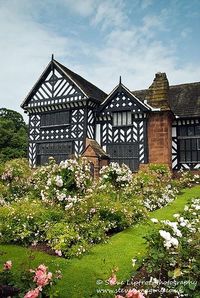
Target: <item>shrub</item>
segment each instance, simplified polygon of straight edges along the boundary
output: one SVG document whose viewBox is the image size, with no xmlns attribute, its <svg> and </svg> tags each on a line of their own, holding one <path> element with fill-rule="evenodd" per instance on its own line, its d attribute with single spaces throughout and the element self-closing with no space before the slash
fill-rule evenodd
<svg viewBox="0 0 200 298">
<path fill-rule="evenodd" d="M 56 290 L 54 286 L 55 286 L 58 280 L 62 278 L 61 271 L 58 270 L 54 273 L 50 272 L 47 267 L 43 264 L 41 264 L 34 270 L 29 267 L 26 268 L 20 272 L 20 281 L 12 271 L 12 261 L 9 260 L 4 263 L 3 268 L 0 272 L 0 286 L 1 290 L 0 294 L 3 295 L 0 297 L 22 297 L 26 298 L 49 297 L 58 297 L 58 290 Z"/>
<path fill-rule="evenodd" d="M 194 184 L 199 184 L 200 182 L 200 175 L 190 171 L 184 171 L 182 170 L 177 173 L 177 174 L 179 178 L 174 182 L 177 183 L 178 187 L 181 188 L 191 187 Z"/>
<path fill-rule="evenodd" d="M 45 240 L 46 236 L 46 233 L 52 222 L 60 221 L 63 216 L 63 211 L 60 210 L 54 207 L 55 208 L 47 207 L 49 208 L 44 207 L 41 201 L 37 200 L 33 201 L 25 198 L 6 206 L 0 207 L 0 224 L 1 242 L 8 243 L 36 244 Z"/>
<path fill-rule="evenodd" d="M 166 205 L 175 199 L 178 190 L 176 187 L 172 187 L 171 182 L 171 173 L 168 167 L 164 165 L 151 164 L 143 170 L 141 170 L 133 176 L 132 182 L 130 186 L 125 192 L 133 193 L 137 196 L 139 196 L 143 202 L 144 206 L 150 211 L 160 208 Z"/>
<path fill-rule="evenodd" d="M 162 221 L 160 222 L 155 219 L 151 220 L 156 223 L 158 229 L 146 238 L 148 242 L 149 251 L 148 252 L 148 257 L 144 260 L 144 265 L 151 276 L 151 279 L 157 280 L 157 292 L 160 292 L 160 287 L 163 287 L 164 283 L 160 283 L 165 281 L 165 297 L 169 296 L 173 293 L 176 293 L 179 298 L 179 295 L 191 297 L 198 297 L 200 290 L 198 283 L 200 268 L 200 248 L 199 241 L 200 233 L 199 229 L 200 207 L 200 199 L 194 199 L 190 205 L 186 205 L 183 214 L 174 214 L 174 221 Z"/>
<path fill-rule="evenodd" d="M 102 184 L 106 184 L 109 183 L 115 187 L 115 188 L 119 189 L 124 187 L 130 183 L 132 178 L 132 173 L 128 166 L 124 164 L 121 165 L 121 166 L 117 163 L 115 163 L 111 162 L 108 166 L 104 166 L 100 171 L 101 181 Z"/>
<path fill-rule="evenodd" d="M 59 222 L 51 226 L 47 233 L 46 239 L 48 240 L 48 245 L 52 248 L 57 252 L 59 252 L 66 257 L 78 256 L 82 254 L 82 252 L 86 251 L 87 242 L 83 239 L 81 237 L 74 227 L 72 225 L 65 222 Z"/>
<path fill-rule="evenodd" d="M 41 196 L 42 200 L 46 203 L 51 205 L 56 203 L 66 209 L 70 209 L 73 205 L 79 202 L 79 196 L 81 196 L 85 193 L 87 188 L 92 182 L 90 172 L 90 165 L 86 158 L 79 159 L 70 159 L 60 163 L 61 164 L 57 165 L 54 160 L 50 160 L 49 164 L 47 166 L 43 166 L 37 169 L 34 174 L 34 180 L 36 193 Z"/>
<path fill-rule="evenodd" d="M 31 185 L 31 175 L 32 173 L 30 168 L 26 159 L 15 159 L 8 161 L 1 165 L 0 170 L 0 197 L 2 197 L 8 202 L 19 198 L 24 195 L 29 191 L 30 191 Z"/>
</svg>

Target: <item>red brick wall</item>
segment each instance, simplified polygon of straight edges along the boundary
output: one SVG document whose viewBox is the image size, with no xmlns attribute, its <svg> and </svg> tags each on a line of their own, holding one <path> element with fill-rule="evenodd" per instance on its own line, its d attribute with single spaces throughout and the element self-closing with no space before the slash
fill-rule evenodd
<svg viewBox="0 0 200 298">
<path fill-rule="evenodd" d="M 170 113 L 166 111 L 167 112 L 159 112 L 152 114 L 149 116 L 147 129 L 148 134 L 147 138 L 148 140 L 149 162 L 150 163 L 161 163 L 168 164 L 171 169 L 172 163 L 172 117 Z"/>
</svg>

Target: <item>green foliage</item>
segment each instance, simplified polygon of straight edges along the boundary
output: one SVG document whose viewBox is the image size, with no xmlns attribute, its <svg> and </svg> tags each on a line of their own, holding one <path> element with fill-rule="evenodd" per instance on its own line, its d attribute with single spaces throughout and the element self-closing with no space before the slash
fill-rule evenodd
<svg viewBox="0 0 200 298">
<path fill-rule="evenodd" d="M 44 264 L 40 264 L 37 268 L 33 270 L 31 266 L 32 260 L 33 262 L 34 257 L 31 252 L 28 259 L 28 262 L 22 262 L 18 274 L 13 274 L 13 265 L 11 260 L 5 262 L 3 266 L 2 270 L 0 270 L 0 285 L 4 287 L 1 288 L 1 294 L 4 294 L 1 297 L 7 297 L 9 291 L 9 297 L 16 297 L 20 298 L 24 297 L 26 298 L 35 297 L 42 298 L 49 297 L 53 298 L 58 296 L 59 291 L 55 287 L 58 280 L 62 278 L 61 271 L 57 270 L 52 273 L 48 269 Z M 6 296 L 4 292 L 6 288 Z"/>
<path fill-rule="evenodd" d="M 153 232 L 146 237 L 148 248 L 148 256 L 144 261 L 144 265 L 151 278 L 157 279 L 159 283 L 156 288 L 157 292 L 159 293 L 161 289 L 160 288 L 163 284 L 160 283 L 165 281 L 166 297 L 168 297 L 168 293 L 178 293 L 190 297 L 196 297 L 200 290 L 198 283 L 200 268 L 200 245 L 199 240 L 200 235 L 199 228 L 200 206 L 200 199 L 193 199 L 190 205 L 186 205 L 183 212 L 180 214 L 174 214 L 174 221 L 161 221 L 156 223 L 157 227 Z"/>
<path fill-rule="evenodd" d="M 32 171 L 29 167 L 28 163 L 26 159 L 14 159 L 6 162 L 0 165 L 0 198 L 4 200 L 6 201 L 4 202 L 9 202 L 13 200 L 16 200 L 24 195 L 29 191 L 31 190 L 32 185 L 31 183 Z"/>
<path fill-rule="evenodd" d="M 27 150 L 28 140 L 27 127 L 24 121 L 22 115 L 17 112 L 10 110 L 4 109 L 0 109 L 0 162 L 3 162 L 9 160 L 9 159 L 25 157 L 27 156 Z"/>
<path fill-rule="evenodd" d="M 142 200 L 144 205 L 148 210 L 152 211 L 162 207 L 174 200 L 177 193 L 178 193 L 178 189 L 174 186 L 172 187 L 171 177 L 172 175 L 169 169 L 166 165 L 155 164 L 151 164 L 141 170 L 133 176 L 132 182 L 129 187 L 124 191 L 130 195 L 133 193 Z"/>
<path fill-rule="evenodd" d="M 195 173 L 196 172 L 188 171 L 182 171 L 181 169 L 181 171 L 177 173 L 178 177 L 179 178 L 175 180 L 174 184 L 175 184 L 180 188 L 190 187 L 195 184 L 199 184 L 200 182 L 200 175 Z"/>
<path fill-rule="evenodd" d="M 8 243 L 36 244 L 39 242 L 45 241 L 46 237 L 46 233 L 51 224 L 61 220 L 64 216 L 63 211 L 57 208 L 45 207 L 40 200 L 30 200 L 25 198 L 11 204 L 0 207 L 0 224 L 1 242 Z"/>
<path fill-rule="evenodd" d="M 121 189 L 126 186 L 131 182 L 132 177 L 132 173 L 128 166 L 124 164 L 121 165 L 121 166 L 117 163 L 111 162 L 108 166 L 104 166 L 100 171 L 100 182 L 103 186 L 104 184 L 108 184 L 112 185 L 115 189 Z"/>
<path fill-rule="evenodd" d="M 119 282 L 122 281 L 129 280 L 131 272 L 137 267 L 139 260 L 145 256 L 147 247 L 142 236 L 150 234 L 155 227 L 150 226 L 145 220 L 136 225 L 133 226 L 128 229 L 113 236 L 107 244 L 98 244 L 92 247 L 89 254 L 80 259 L 74 258 L 70 260 L 53 256 L 39 251 L 34 250 L 33 252 L 35 259 L 32 261 L 34 265 L 28 267 L 31 268 L 35 268 L 39 264 L 44 262 L 52 271 L 57 269 L 57 264 L 62 272 L 63 278 L 59 283 L 57 288 L 59 289 L 59 298 L 66 298 L 66 292 L 69 297 L 79 297 L 81 292 L 82 297 L 86 298 L 95 296 L 99 287 L 97 284 L 97 280 L 107 280 L 113 267 L 118 267 L 119 269 L 117 276 Z M 160 219 L 167 219 L 171 220 L 173 213 L 180 213 L 184 209 L 184 205 L 193 197 L 198 196 L 200 189 L 199 185 L 190 189 L 184 190 L 182 195 L 178 195 L 178 198 L 169 205 L 160 209 L 150 213 L 151 216 Z M 15 245 L 0 245 L 0 259 L 1 263 L 5 263 L 5 258 L 13 261 L 13 270 L 15 270 L 15 274 L 21 271 L 22 266 L 21 263 L 26 261 L 29 255 L 30 248 L 28 249 Z M 133 269 L 131 259 L 133 258 L 137 259 L 136 265 Z"/>
<path fill-rule="evenodd" d="M 67 210 L 71 208 L 75 204 L 79 202 L 79 197 L 84 195 L 87 189 L 92 183 L 92 179 L 90 171 L 90 165 L 87 159 L 83 158 L 79 158 L 75 159 L 71 159 L 61 162 L 58 166 L 53 159 L 50 159 L 49 164 L 45 166 L 39 167 L 35 172 L 33 176 L 33 181 L 38 196 L 41 196 L 42 200 L 47 204 L 58 204 Z"/>
<path fill-rule="evenodd" d="M 75 256 L 79 256 L 86 251 L 88 247 L 87 240 L 85 240 L 81 237 L 77 231 L 71 224 L 67 224 L 66 222 L 59 222 L 50 227 L 49 231 L 48 229 L 46 240 L 47 239 L 50 246 L 52 248 L 59 254 L 59 253 L 64 256 L 69 258 Z"/>
</svg>

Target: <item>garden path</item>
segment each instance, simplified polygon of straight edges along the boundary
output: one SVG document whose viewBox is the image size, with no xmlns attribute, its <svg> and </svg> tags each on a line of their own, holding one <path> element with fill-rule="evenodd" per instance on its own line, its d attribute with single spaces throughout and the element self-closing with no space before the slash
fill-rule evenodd
<svg viewBox="0 0 200 298">
<path fill-rule="evenodd" d="M 34 267 L 40 263 L 44 263 L 52 269 L 56 269 L 58 264 L 63 274 L 63 278 L 59 283 L 59 298 L 87 298 L 92 297 L 94 298 L 101 297 L 105 298 L 114 296 L 114 293 L 96 293 L 99 291 L 112 288 L 105 285 L 106 281 L 110 275 L 112 269 L 115 267 L 119 268 L 117 275 L 119 281 L 125 281 L 130 278 L 133 272 L 137 267 L 137 263 L 133 270 L 131 259 L 134 258 L 142 258 L 145 254 L 146 245 L 143 237 L 152 229 L 152 225 L 149 225 L 147 221 L 141 221 L 141 222 L 111 237 L 108 243 L 96 245 L 92 248 L 88 254 L 79 259 L 68 260 L 48 255 L 44 253 L 40 252 L 35 253 L 35 259 L 33 262 Z M 196 186 L 189 189 L 185 189 L 172 203 L 167 206 L 155 211 L 149 213 L 150 218 L 165 219 L 173 219 L 173 214 L 182 211 L 188 200 L 195 197 L 200 197 L 200 186 Z M 17 272 L 21 265 L 22 261 L 27 259 L 29 254 L 28 249 L 12 245 L 0 245 L 0 261 L 3 262 L 6 260 L 12 260 L 16 271 Z"/>
</svg>

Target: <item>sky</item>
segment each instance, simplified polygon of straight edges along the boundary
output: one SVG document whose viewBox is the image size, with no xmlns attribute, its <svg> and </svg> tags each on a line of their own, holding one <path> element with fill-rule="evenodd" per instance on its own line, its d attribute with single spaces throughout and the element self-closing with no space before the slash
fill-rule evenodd
<svg viewBox="0 0 200 298">
<path fill-rule="evenodd" d="M 151 85 L 156 72 L 166 72 L 170 85 L 200 81 L 200 40 L 199 36 L 200 24 L 200 0 L 41 0 L 0 0 L 0 108 L 3 107 L 15 110 L 23 114 L 20 105 L 51 59 L 52 52 L 55 59 L 108 93 L 118 84 L 120 74 L 122 78 L 122 83 L 131 90 L 145 89 Z"/>
</svg>

